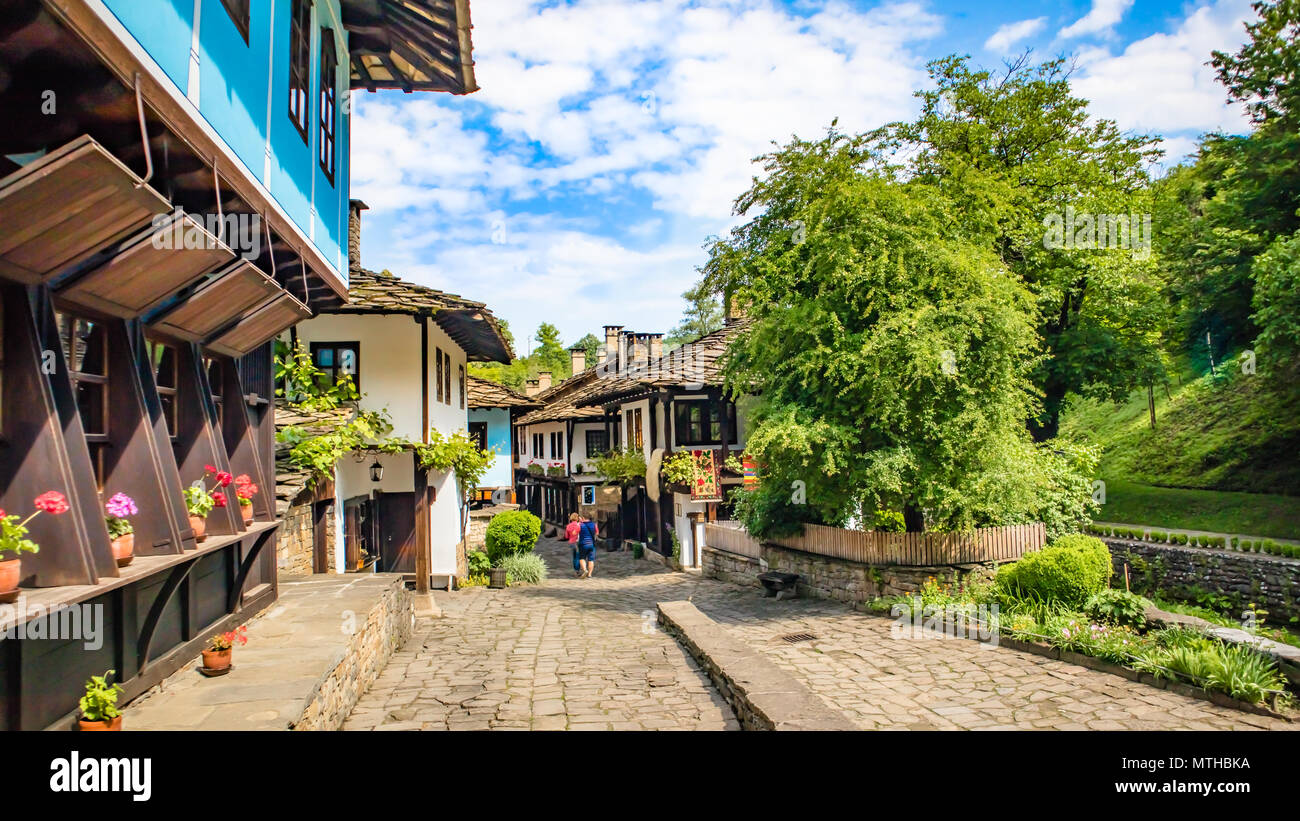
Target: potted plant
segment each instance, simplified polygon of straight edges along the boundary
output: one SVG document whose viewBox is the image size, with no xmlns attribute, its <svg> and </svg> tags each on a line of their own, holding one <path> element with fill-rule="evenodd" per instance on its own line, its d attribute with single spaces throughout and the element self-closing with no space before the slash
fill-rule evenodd
<svg viewBox="0 0 1300 821">
<path fill-rule="evenodd" d="M 138 509 L 132 498 L 120 492 L 110 498 L 105 505 L 106 514 L 105 518 L 109 533 L 113 555 L 118 567 L 125 567 L 133 561 L 133 527 L 127 518 L 138 513 Z"/>
<path fill-rule="evenodd" d="M 39 553 L 39 545 L 27 538 L 28 530 L 26 526 L 34 517 L 43 512 L 53 515 L 60 515 L 69 509 L 65 496 L 56 491 L 48 491 L 34 499 L 35 510 L 24 519 L 0 509 L 0 602 L 14 602 L 19 594 L 19 583 L 21 576 L 21 553 Z"/>
<path fill-rule="evenodd" d="M 228 671 L 232 665 L 233 646 L 236 644 L 243 645 L 247 643 L 246 626 L 242 625 L 234 630 L 214 635 L 209 640 L 209 648 L 202 651 L 203 665 L 203 672 L 210 675 L 218 674 Z"/>
<path fill-rule="evenodd" d="M 236 490 L 236 495 L 241 512 L 243 521 L 246 526 L 252 523 L 254 519 L 252 504 L 252 499 L 260 490 L 247 474 L 242 474 L 234 479 L 234 483 Z"/>
<path fill-rule="evenodd" d="M 81 717 L 78 722 L 80 731 L 120 731 L 122 726 L 122 716 L 116 705 L 122 688 L 117 683 L 109 684 L 108 680 L 116 671 L 108 670 L 103 676 L 90 676 L 85 685 L 85 694 L 80 700 Z"/>
<path fill-rule="evenodd" d="M 223 490 L 233 482 L 233 477 L 227 472 L 217 470 L 213 465 L 205 465 L 205 475 L 212 475 L 214 479 L 213 487 L 209 490 L 202 478 L 183 490 L 190 525 L 195 534 L 196 542 L 203 542 L 206 538 L 206 518 L 213 508 L 223 508 L 227 506 L 227 499 Z"/>
</svg>

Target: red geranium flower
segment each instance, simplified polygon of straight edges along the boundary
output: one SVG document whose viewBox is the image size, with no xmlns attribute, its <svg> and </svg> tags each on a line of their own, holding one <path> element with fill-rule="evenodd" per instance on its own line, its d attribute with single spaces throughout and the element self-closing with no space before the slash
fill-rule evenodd
<svg viewBox="0 0 1300 821">
<path fill-rule="evenodd" d="M 215 507 L 220 508 L 224 508 L 228 505 L 226 494 L 214 491 L 212 497 Z"/>
<path fill-rule="evenodd" d="M 68 511 L 69 507 L 63 494 L 56 491 L 49 491 L 37 497 L 34 501 L 34 505 L 40 510 L 54 515 L 58 515 Z"/>
<path fill-rule="evenodd" d="M 216 480 L 219 486 L 224 488 L 230 485 L 233 480 L 232 474 L 224 471 L 220 471 L 216 473 Z"/>
<path fill-rule="evenodd" d="M 216 473 L 217 469 L 212 465 L 205 465 L 204 468 L 206 473 Z"/>
<path fill-rule="evenodd" d="M 234 483 L 237 487 L 252 484 L 251 478 L 246 474 L 242 474 L 234 478 Z"/>
</svg>

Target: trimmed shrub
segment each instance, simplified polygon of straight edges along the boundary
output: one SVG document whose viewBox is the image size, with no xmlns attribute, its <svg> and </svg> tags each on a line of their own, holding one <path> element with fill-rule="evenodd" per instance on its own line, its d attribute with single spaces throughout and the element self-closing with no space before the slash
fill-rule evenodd
<svg viewBox="0 0 1300 821">
<path fill-rule="evenodd" d="M 1239 545 L 1241 550 L 1245 552 L 1252 552 L 1253 550 L 1254 544 L 1251 540 L 1245 539 L 1241 539 Z"/>
<path fill-rule="evenodd" d="M 508 584 L 539 584 L 547 578 L 547 568 L 542 558 L 534 553 L 526 553 L 507 556 L 501 560 L 499 567 L 506 570 Z"/>
<path fill-rule="evenodd" d="M 485 534 L 485 545 L 488 556 L 494 566 L 500 566 L 501 561 L 508 556 L 524 554 L 533 551 L 541 532 L 541 519 L 524 509 L 499 513 L 490 521 Z"/>
<path fill-rule="evenodd" d="M 1263 539 L 1264 552 L 1275 555 L 1279 546 L 1278 543 L 1271 539 Z"/>
<path fill-rule="evenodd" d="M 1093 595 L 1107 589 L 1113 569 L 1110 553 L 1103 542 L 1096 538 L 1081 534 L 1062 536 L 1043 550 L 1029 554 L 1017 561 L 999 568 L 996 578 L 997 586 L 1007 597 L 1035 599 L 1041 601 L 1057 601 L 1070 606 L 1081 605 Z"/>
<path fill-rule="evenodd" d="M 1177 545 L 1188 545 L 1188 534 L 1177 534 Z"/>
<path fill-rule="evenodd" d="M 1235 551 L 1239 549 L 1239 537 L 1233 536 L 1230 540 L 1230 545 L 1231 549 Z"/>
<path fill-rule="evenodd" d="M 1150 535 L 1151 536 L 1151 540 L 1157 543 L 1164 543 L 1168 538 L 1167 532 L 1161 531 L 1152 531 Z"/>
</svg>

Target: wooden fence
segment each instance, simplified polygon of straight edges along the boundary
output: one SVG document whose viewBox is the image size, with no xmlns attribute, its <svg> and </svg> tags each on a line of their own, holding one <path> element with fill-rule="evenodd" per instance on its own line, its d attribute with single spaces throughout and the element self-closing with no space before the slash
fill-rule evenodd
<svg viewBox="0 0 1300 821">
<path fill-rule="evenodd" d="M 704 528 L 706 546 L 755 559 L 761 558 L 761 543 L 750 535 L 739 523 L 705 523 Z"/>
<path fill-rule="evenodd" d="M 892 533 L 877 531 L 857 531 L 807 524 L 802 535 L 772 539 L 772 544 L 817 555 L 880 566 L 935 566 L 1016 560 L 1026 553 L 1043 548 L 1046 542 L 1045 524 L 1040 523 L 978 529 L 967 532 L 924 532 Z M 705 539 L 709 546 L 754 558 L 760 556 L 760 543 L 738 525 L 706 524 Z"/>
</svg>

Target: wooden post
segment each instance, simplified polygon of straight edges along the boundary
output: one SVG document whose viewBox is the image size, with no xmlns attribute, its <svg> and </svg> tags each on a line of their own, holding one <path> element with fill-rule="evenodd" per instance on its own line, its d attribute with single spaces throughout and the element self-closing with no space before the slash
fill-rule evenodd
<svg viewBox="0 0 1300 821">
<path fill-rule="evenodd" d="M 420 467 L 418 460 L 413 453 L 414 471 L 415 537 L 416 542 L 415 561 L 416 593 L 427 594 L 430 588 L 430 534 L 427 498 L 428 475 L 426 470 Z"/>
</svg>

